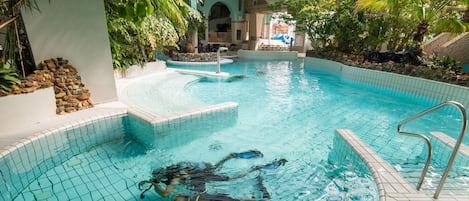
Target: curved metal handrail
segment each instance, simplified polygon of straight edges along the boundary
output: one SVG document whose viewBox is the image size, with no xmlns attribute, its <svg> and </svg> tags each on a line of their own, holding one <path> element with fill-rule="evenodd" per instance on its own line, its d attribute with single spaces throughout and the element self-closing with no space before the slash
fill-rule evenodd
<svg viewBox="0 0 469 201">
<path fill-rule="evenodd" d="M 444 172 L 434 195 L 434 198 L 437 199 L 442 189 L 450 170 L 452 166 L 467 129 L 467 115 L 466 111 L 464 107 L 461 103 L 454 101 L 447 101 L 424 111 L 418 114 L 408 118 L 402 121 L 398 124 L 397 129 L 398 133 L 400 134 L 417 137 L 424 139 L 426 143 L 428 148 L 428 152 L 427 159 L 426 163 L 417 185 L 417 190 L 420 190 L 421 186 L 426 175 L 431 161 L 432 153 L 432 147 L 429 138 L 421 134 L 406 132 L 401 131 L 401 126 L 410 122 L 418 118 L 428 114 L 441 108 L 450 105 L 457 107 L 461 113 L 462 117 L 462 127 L 459 136 Z"/>
</svg>

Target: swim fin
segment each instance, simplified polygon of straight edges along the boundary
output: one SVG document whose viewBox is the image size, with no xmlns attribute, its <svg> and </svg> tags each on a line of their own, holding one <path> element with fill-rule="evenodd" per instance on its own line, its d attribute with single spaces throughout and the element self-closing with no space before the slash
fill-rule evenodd
<svg viewBox="0 0 469 201">
<path fill-rule="evenodd" d="M 238 153 L 237 152 L 235 158 L 246 159 L 255 158 L 259 158 L 263 157 L 263 155 L 260 151 L 254 150 L 249 150 L 249 151 Z"/>
<path fill-rule="evenodd" d="M 260 166 L 260 168 L 265 169 L 276 169 L 281 166 L 284 166 L 286 162 L 289 162 L 285 159 L 283 158 L 279 160 L 274 160 L 273 162 Z"/>
</svg>

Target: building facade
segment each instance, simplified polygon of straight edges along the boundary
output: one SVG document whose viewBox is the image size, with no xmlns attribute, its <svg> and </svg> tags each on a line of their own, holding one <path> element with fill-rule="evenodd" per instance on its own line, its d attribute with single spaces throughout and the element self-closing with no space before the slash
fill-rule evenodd
<svg viewBox="0 0 469 201">
<path fill-rule="evenodd" d="M 203 15 L 205 19 L 206 30 L 197 30 L 204 32 L 206 36 L 200 41 L 194 41 L 194 44 L 205 45 L 235 46 L 241 49 L 255 50 L 260 49 L 259 44 L 264 40 L 268 41 L 277 34 L 292 34 L 297 42 L 288 49 L 295 50 L 300 52 L 304 52 L 304 45 L 305 33 L 294 32 L 294 27 L 290 27 L 286 24 L 272 23 L 272 16 L 274 12 L 270 8 L 268 4 L 276 0 L 206 0 L 202 3 L 198 3 L 197 8 Z"/>
</svg>

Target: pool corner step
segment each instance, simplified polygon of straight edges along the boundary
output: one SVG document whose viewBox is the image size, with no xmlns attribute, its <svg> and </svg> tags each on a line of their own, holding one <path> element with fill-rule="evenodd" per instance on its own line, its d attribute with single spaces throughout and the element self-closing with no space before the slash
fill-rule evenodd
<svg viewBox="0 0 469 201">
<path fill-rule="evenodd" d="M 377 183 L 380 199 L 381 200 L 393 200 L 397 201 L 410 200 L 434 200 L 431 196 L 419 192 L 412 186 L 383 159 L 354 133 L 350 130 L 346 129 L 336 129 L 336 133 L 344 142 L 350 146 L 353 151 L 360 157 L 367 166 L 372 174 Z M 349 154 L 348 152 L 343 154 Z"/>
</svg>

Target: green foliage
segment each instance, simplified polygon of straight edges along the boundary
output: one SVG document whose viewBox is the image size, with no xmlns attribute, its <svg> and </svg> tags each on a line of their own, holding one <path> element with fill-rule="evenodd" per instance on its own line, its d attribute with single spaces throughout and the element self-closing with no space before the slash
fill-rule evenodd
<svg viewBox="0 0 469 201">
<path fill-rule="evenodd" d="M 456 70 L 458 66 L 457 62 L 453 57 L 447 56 L 443 56 L 441 57 L 437 55 L 433 55 L 432 59 L 431 57 L 432 62 L 436 65 L 444 68 L 449 70 L 456 71 Z"/>
<path fill-rule="evenodd" d="M 412 39 L 419 46 L 427 35 L 433 33 L 448 32 L 459 33 L 467 31 L 467 24 L 462 22 L 459 18 L 459 14 L 454 11 L 448 9 L 448 6 L 456 6 L 467 0 L 460 1 L 448 0 L 357 0 L 356 7 L 358 11 L 365 11 L 369 17 L 370 21 L 370 27 L 374 27 L 372 17 L 380 16 L 383 21 L 390 25 L 376 36 L 370 36 L 381 39 L 380 41 L 389 43 L 388 48 L 399 51 L 404 44 L 408 44 Z"/>
<path fill-rule="evenodd" d="M 118 16 L 127 20 L 129 20 L 136 24 L 138 27 L 144 21 L 146 17 L 152 14 L 154 10 L 154 8 L 150 0 L 124 0 L 117 5 Z"/>
<path fill-rule="evenodd" d="M 8 92 L 11 91 L 11 87 L 12 85 L 20 83 L 21 80 L 20 77 L 15 68 L 9 67 L 9 65 L 1 64 L 0 65 L 0 90 L 4 90 Z"/>
<path fill-rule="evenodd" d="M 335 1 L 331 0 L 302 0 L 298 1 L 288 0 L 282 0 L 270 5 L 275 10 L 284 10 L 286 9 L 291 16 L 283 16 L 284 21 L 294 21 L 301 26 L 296 29 L 304 30 L 310 38 L 313 47 L 317 49 L 325 48 L 328 49 L 336 49 L 336 50 L 348 53 L 356 53 L 361 51 L 365 47 L 364 38 L 366 29 L 365 19 L 362 13 L 356 13 L 354 5 L 355 0 L 342 0 L 339 4 Z"/>
<path fill-rule="evenodd" d="M 155 59 L 154 50 L 161 50 L 166 46 L 177 46 L 177 42 L 186 37 L 191 22 L 197 22 L 202 21 L 197 11 L 192 9 L 182 0 L 105 0 L 105 4 L 110 42 L 114 68 L 120 70 L 124 70 L 133 65 L 138 65 L 143 66 L 144 63 Z"/>
<path fill-rule="evenodd" d="M 382 44 L 387 44 L 388 49 L 398 51 L 405 49 L 410 53 L 414 50 L 421 51 L 420 45 L 423 39 L 430 34 L 445 32 L 453 32 L 460 33 L 468 30 L 468 24 L 461 21 L 461 13 L 446 9 L 450 6 L 465 5 L 466 0 L 455 1 L 451 0 L 343 0 L 339 1 L 333 0 L 281 0 L 270 5 L 275 11 L 287 11 L 290 15 L 282 18 L 287 21 L 296 21 L 299 29 L 303 29 L 309 36 L 314 48 L 341 51 L 347 53 L 358 53 L 362 48 L 373 49 L 379 49 Z M 421 53 L 415 52 L 417 57 Z M 418 43 L 412 43 L 413 39 Z"/>
<path fill-rule="evenodd" d="M 350 0 L 343 0 L 335 13 L 334 13 L 332 22 L 335 26 L 335 38 L 334 38 L 337 44 L 337 47 L 339 51 L 347 53 L 359 53 L 365 48 L 364 44 L 363 35 L 365 31 L 365 19 L 362 13 L 353 13 L 354 7 Z"/>
<path fill-rule="evenodd" d="M 0 25 L 4 30 L 4 40 L 2 43 L 3 50 L 0 61 L 2 64 L 6 61 L 15 61 L 19 63 L 18 67 L 21 72 L 24 77 L 35 69 L 35 65 L 32 56 L 30 52 L 28 52 L 29 45 L 27 41 L 27 36 L 22 25 L 21 10 L 31 10 L 40 11 L 37 0 L 10 0 L 8 1 L 3 1 L 0 5 Z M 47 1 L 51 4 L 51 0 Z"/>
</svg>

